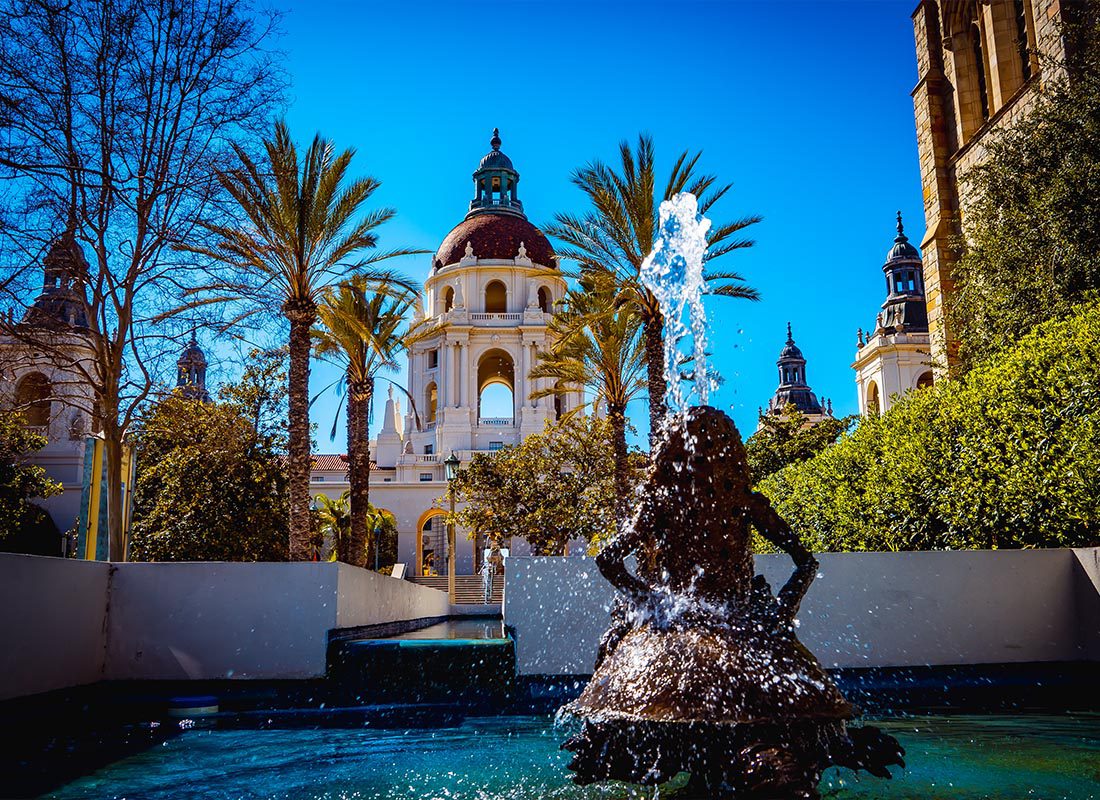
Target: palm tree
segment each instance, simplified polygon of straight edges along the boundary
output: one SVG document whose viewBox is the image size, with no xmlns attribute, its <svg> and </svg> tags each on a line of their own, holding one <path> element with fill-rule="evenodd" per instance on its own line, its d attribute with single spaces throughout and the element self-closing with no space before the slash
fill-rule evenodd
<svg viewBox="0 0 1100 800">
<path fill-rule="evenodd" d="M 639 281 L 642 262 L 654 247 L 660 202 L 686 191 L 697 196 L 699 213 L 704 214 L 731 189 L 731 184 L 718 185 L 715 175 L 696 175 L 696 165 L 702 153 L 681 152 L 659 196 L 655 171 L 653 138 L 642 134 L 634 151 L 626 140 L 620 143 L 620 173 L 597 160 L 573 172 L 572 182 L 584 192 L 592 207 L 581 216 L 559 213 L 545 230 L 565 244 L 557 249 L 559 257 L 576 261 L 582 272 L 600 272 L 613 276 L 622 297 L 635 305 L 643 327 L 650 415 L 650 436 L 651 444 L 666 413 L 665 356 L 663 346 L 664 321 L 656 297 Z M 747 228 L 761 220 L 760 216 L 748 216 L 728 223 L 712 225 L 708 235 L 708 262 L 732 251 L 752 246 L 754 242 L 739 235 Z M 706 279 L 717 284 L 710 291 L 716 294 L 758 301 L 759 296 L 737 272 L 707 270 Z"/>
<path fill-rule="evenodd" d="M 238 204 L 246 221 L 243 227 L 211 222 L 203 226 L 216 237 L 213 246 L 190 246 L 186 249 L 214 258 L 232 268 L 232 277 L 204 289 L 220 295 L 203 302 L 237 299 L 252 300 L 249 313 L 276 305 L 289 322 L 289 384 L 288 469 L 290 504 L 290 560 L 303 560 L 309 557 L 310 511 L 309 476 L 311 467 L 309 425 L 310 331 L 317 318 L 318 300 L 325 289 L 355 270 L 370 275 L 377 282 L 414 288 L 410 282 L 391 273 L 365 270 L 382 259 L 423 251 L 393 250 L 354 260 L 353 255 L 377 247 L 376 229 L 395 215 L 393 208 L 376 209 L 357 219 L 359 211 L 381 183 L 370 176 L 344 183 L 355 150 L 347 149 L 337 155 L 332 143 L 317 135 L 301 159 L 284 121 L 275 125 L 274 138 L 264 142 L 269 164 L 259 165 L 240 147 L 233 145 L 240 165 L 219 175 L 220 182 Z"/>
<path fill-rule="evenodd" d="M 380 370 L 398 368 L 397 357 L 417 335 L 415 330 L 404 330 L 405 315 L 416 302 L 416 294 L 385 288 L 370 294 L 368 281 L 354 278 L 325 292 L 318 308 L 320 326 L 313 331 L 316 354 L 340 364 L 344 369 L 346 384 L 348 471 L 351 518 L 350 536 L 346 546 L 339 554 L 339 559 L 360 567 L 366 564 L 369 533 L 371 529 L 369 494 L 370 457 L 367 419 L 375 388 L 375 378 Z"/>
<path fill-rule="evenodd" d="M 533 379 L 546 378 L 554 381 L 552 388 L 535 391 L 534 397 L 546 396 L 567 390 L 589 389 L 593 396 L 590 402 L 594 407 L 604 406 L 612 429 L 615 472 L 616 517 L 621 526 L 629 512 L 630 470 L 626 438 L 626 412 L 628 403 L 645 388 L 644 365 L 645 352 L 641 335 L 641 320 L 635 305 L 623 303 L 615 305 L 620 289 L 608 274 L 592 272 L 582 276 L 579 288 L 570 290 L 550 322 L 549 329 L 556 341 L 550 350 L 539 354 L 539 359 L 528 375 Z"/>
<path fill-rule="evenodd" d="M 319 531 L 322 537 L 328 537 L 333 543 L 333 551 L 337 558 L 341 558 L 339 554 L 347 549 L 347 543 L 350 537 L 350 510 L 348 497 L 349 493 L 345 490 L 339 498 L 334 499 L 322 494 L 318 494 L 315 499 Z"/>
</svg>

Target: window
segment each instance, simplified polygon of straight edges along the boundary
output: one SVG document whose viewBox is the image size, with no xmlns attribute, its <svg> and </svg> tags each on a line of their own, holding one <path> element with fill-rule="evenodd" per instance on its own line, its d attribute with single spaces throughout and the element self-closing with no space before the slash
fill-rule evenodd
<svg viewBox="0 0 1100 800">
<path fill-rule="evenodd" d="M 500 280 L 495 280 L 488 283 L 485 289 L 485 313 L 505 313 L 507 309 L 507 291 L 505 286 Z"/>
<path fill-rule="evenodd" d="M 36 427 L 44 427 L 49 425 L 50 419 L 52 386 L 50 380 L 43 374 L 39 372 L 32 372 L 21 379 L 16 388 L 15 404 L 22 412 L 26 425 Z"/>
<path fill-rule="evenodd" d="M 502 441 L 490 441 L 488 444 L 488 451 L 498 451 L 504 448 L 504 444 Z"/>
<path fill-rule="evenodd" d="M 424 455 L 430 455 L 434 454 L 434 444 L 427 444 L 424 448 Z"/>
<path fill-rule="evenodd" d="M 426 400 L 426 406 L 427 422 L 430 424 L 435 424 L 437 415 L 438 394 L 437 385 L 432 381 L 426 388 L 425 392 Z"/>
<path fill-rule="evenodd" d="M 420 482 L 429 482 L 433 480 L 433 473 L 420 473 L 419 478 Z"/>
<path fill-rule="evenodd" d="M 448 312 L 453 309 L 454 301 L 454 290 L 452 287 L 448 287 L 444 290 L 443 297 L 444 312 Z"/>
<path fill-rule="evenodd" d="M 546 313 L 550 313 L 551 307 L 550 293 L 546 287 L 540 287 L 538 291 L 538 305 L 542 312 Z"/>
<path fill-rule="evenodd" d="M 438 367 L 438 350 L 434 349 L 427 352 L 428 360 L 428 369 L 434 369 Z"/>
<path fill-rule="evenodd" d="M 325 477 L 321 475 L 315 475 L 310 478 L 314 482 L 323 482 L 325 481 Z"/>
<path fill-rule="evenodd" d="M 975 67 L 975 72 L 981 107 L 982 120 L 988 120 L 990 115 L 990 109 L 988 91 L 986 67 L 982 43 L 982 35 L 979 25 L 975 22 L 971 27 L 971 42 Z"/>
<path fill-rule="evenodd" d="M 1017 37 L 1016 42 L 1019 52 L 1022 75 L 1024 81 L 1029 80 L 1032 76 L 1027 29 L 1027 10 L 1025 0 L 1014 0 L 1016 28 Z"/>
</svg>

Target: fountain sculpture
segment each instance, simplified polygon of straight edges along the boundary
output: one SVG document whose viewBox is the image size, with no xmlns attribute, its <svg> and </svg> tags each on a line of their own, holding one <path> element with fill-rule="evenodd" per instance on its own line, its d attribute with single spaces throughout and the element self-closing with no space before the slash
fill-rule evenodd
<svg viewBox="0 0 1100 800">
<path fill-rule="evenodd" d="M 563 710 L 584 721 L 581 730 L 562 746 L 575 754 L 570 764 L 578 784 L 608 779 L 655 786 L 688 771 L 688 794 L 710 798 L 815 798 L 822 770 L 835 764 L 889 778 L 888 765 L 902 765 L 903 751 L 894 739 L 871 726 L 847 727 L 857 714 L 795 634 L 795 614 L 815 575 L 818 564 L 763 496 L 750 490 L 745 448 L 731 418 L 707 405 L 684 408 L 679 389 L 670 387 L 670 407 L 676 409 L 666 421 L 636 515 L 596 560 L 602 573 L 622 594 L 600 646 L 593 676 L 584 692 Z M 694 197 L 682 195 L 661 207 L 662 241 L 646 264 L 667 318 L 680 319 L 685 304 L 689 309 L 695 342 L 695 389 L 704 400 L 712 379 L 700 359 L 702 267 L 707 222 L 696 215 Z M 792 556 L 796 569 L 776 597 L 753 568 L 751 530 Z M 624 559 L 636 556 L 636 573 L 629 572 Z M 685 236 L 695 237 L 695 248 L 679 246 Z"/>
</svg>

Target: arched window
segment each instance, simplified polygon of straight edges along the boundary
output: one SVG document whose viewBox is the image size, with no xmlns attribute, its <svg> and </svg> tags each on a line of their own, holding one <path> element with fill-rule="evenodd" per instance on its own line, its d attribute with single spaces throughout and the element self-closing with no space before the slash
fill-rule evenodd
<svg viewBox="0 0 1100 800">
<path fill-rule="evenodd" d="M 49 380 L 43 373 L 33 372 L 23 377 L 17 385 L 15 400 L 17 408 L 22 412 L 28 426 L 44 427 L 49 425 L 50 419 L 52 385 Z"/>
<path fill-rule="evenodd" d="M 917 388 L 927 388 L 933 386 L 933 373 L 930 371 L 926 371 L 919 376 L 916 384 Z"/>
<path fill-rule="evenodd" d="M 988 121 L 990 114 L 990 110 L 987 73 L 982 34 L 978 22 L 971 24 L 970 35 L 976 78 L 982 117 L 983 121 Z"/>
<path fill-rule="evenodd" d="M 485 287 L 485 313 L 505 313 L 507 309 L 507 293 L 505 285 L 500 280 L 493 280 Z"/>
<path fill-rule="evenodd" d="M 867 394 L 866 413 L 877 416 L 881 413 L 881 403 L 879 390 L 877 384 L 872 381 L 868 387 Z"/>
<path fill-rule="evenodd" d="M 438 400 L 438 392 L 436 383 L 433 381 L 426 386 L 425 395 L 425 403 L 426 419 L 429 424 L 436 423 Z"/>
<path fill-rule="evenodd" d="M 1025 82 L 1031 78 L 1032 74 L 1028 33 L 1028 10 L 1026 0 L 1014 0 L 1014 11 L 1016 26 L 1016 42 L 1020 59 L 1021 73 Z"/>
<path fill-rule="evenodd" d="M 454 307 L 454 289 L 449 286 L 444 289 L 443 296 L 443 312 L 449 312 Z"/>
<path fill-rule="evenodd" d="M 545 287 L 540 287 L 538 290 L 538 304 L 540 309 L 545 313 L 551 313 L 551 298 L 549 290 Z"/>
</svg>

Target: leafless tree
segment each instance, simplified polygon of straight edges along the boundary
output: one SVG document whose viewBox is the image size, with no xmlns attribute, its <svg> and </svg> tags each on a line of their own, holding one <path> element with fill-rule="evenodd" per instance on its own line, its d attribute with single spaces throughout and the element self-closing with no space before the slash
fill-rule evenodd
<svg viewBox="0 0 1100 800">
<path fill-rule="evenodd" d="M 230 163 L 232 141 L 250 143 L 279 109 L 284 85 L 279 54 L 274 48 L 278 17 L 234 0 L 0 0 L 0 208 L 7 214 L 0 227 L 5 277 L 0 282 L 0 302 L 28 306 L 36 293 L 32 272 L 60 231 L 70 231 L 88 259 L 71 279 L 85 309 L 90 357 L 71 365 L 88 385 L 105 443 L 111 560 L 126 558 L 121 516 L 122 450 L 127 431 L 181 345 L 181 332 L 195 324 L 195 311 L 180 299 L 202 280 L 202 266 L 178 248 L 206 234 L 195 221 L 212 217 L 225 197 L 215 174 Z M 33 325 L 4 323 L 4 332 L 46 357 L 65 358 L 55 343 L 72 339 Z"/>
</svg>

